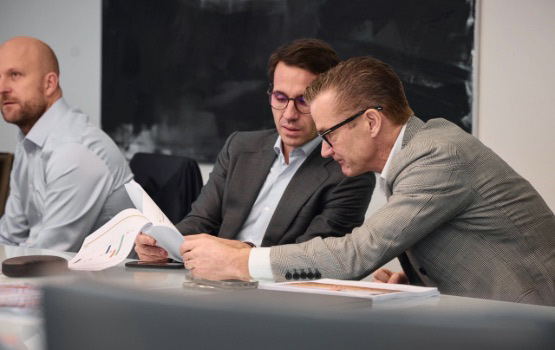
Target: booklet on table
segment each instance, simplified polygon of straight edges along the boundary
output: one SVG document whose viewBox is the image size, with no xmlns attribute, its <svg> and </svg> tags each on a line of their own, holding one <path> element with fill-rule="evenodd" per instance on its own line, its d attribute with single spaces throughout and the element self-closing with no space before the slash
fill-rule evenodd
<svg viewBox="0 0 555 350">
<path fill-rule="evenodd" d="M 398 284 L 391 284 L 361 281 L 351 281 L 331 279 L 319 279 L 321 280 L 303 281 L 297 281 L 267 284 L 260 284 L 258 288 L 263 289 L 304 293 L 310 293 L 345 296 L 373 299 L 374 301 L 392 299 L 409 299 L 438 296 L 439 293 L 436 287 L 426 287 Z"/>
</svg>

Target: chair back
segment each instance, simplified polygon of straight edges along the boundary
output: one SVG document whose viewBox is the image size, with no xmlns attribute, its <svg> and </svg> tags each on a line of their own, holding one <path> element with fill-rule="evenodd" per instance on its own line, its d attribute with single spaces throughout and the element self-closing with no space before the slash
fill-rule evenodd
<svg viewBox="0 0 555 350">
<path fill-rule="evenodd" d="M 143 188 L 166 215 L 170 221 L 174 224 L 182 220 L 191 209 L 191 205 L 196 199 L 200 193 L 203 184 L 202 177 L 199 167 L 196 161 L 188 157 L 158 154 L 144 153 L 136 153 L 130 161 L 130 167 L 134 175 L 135 181 L 143 187 Z"/>
<path fill-rule="evenodd" d="M 12 167 L 14 156 L 12 153 L 0 153 L 0 217 L 2 217 L 4 213 L 6 203 L 9 193 L 9 188 L 10 174 Z"/>
</svg>

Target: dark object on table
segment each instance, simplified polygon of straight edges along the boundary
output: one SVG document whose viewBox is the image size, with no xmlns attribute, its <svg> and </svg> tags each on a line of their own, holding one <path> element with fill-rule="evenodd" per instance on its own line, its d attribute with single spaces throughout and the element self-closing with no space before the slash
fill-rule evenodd
<svg viewBox="0 0 555 350">
<path fill-rule="evenodd" d="M 135 261 L 130 261 L 125 263 L 125 266 L 129 268 L 144 268 L 165 269 L 184 269 L 184 264 L 180 262 L 152 262 L 148 261 L 134 260 Z"/>
<path fill-rule="evenodd" d="M 68 271 L 68 263 L 66 259 L 57 256 L 41 255 L 32 255 L 28 256 L 23 256 L 6 259 L 2 264 L 2 272 L 5 276 L 12 277 L 33 277 L 60 274 Z"/>
</svg>

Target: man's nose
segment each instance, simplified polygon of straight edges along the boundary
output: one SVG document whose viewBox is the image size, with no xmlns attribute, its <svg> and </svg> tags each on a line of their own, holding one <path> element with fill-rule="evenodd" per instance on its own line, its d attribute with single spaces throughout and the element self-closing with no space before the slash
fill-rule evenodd
<svg viewBox="0 0 555 350">
<path fill-rule="evenodd" d="M 333 149 L 326 141 L 322 141 L 322 143 L 321 154 L 323 158 L 328 158 L 332 157 L 334 153 Z"/>
<path fill-rule="evenodd" d="M 283 117 L 287 119 L 287 120 L 291 120 L 298 119 L 299 115 L 299 113 L 296 108 L 294 100 L 290 100 L 285 110 L 284 109 Z"/>
<path fill-rule="evenodd" d="M 0 94 L 2 94 L 6 92 L 7 92 L 8 88 L 4 78 L 2 77 L 0 77 Z"/>
<path fill-rule="evenodd" d="M 4 77 L 0 76 L 0 94 L 2 94 L 6 93 L 10 91 L 10 88 L 7 79 Z"/>
</svg>

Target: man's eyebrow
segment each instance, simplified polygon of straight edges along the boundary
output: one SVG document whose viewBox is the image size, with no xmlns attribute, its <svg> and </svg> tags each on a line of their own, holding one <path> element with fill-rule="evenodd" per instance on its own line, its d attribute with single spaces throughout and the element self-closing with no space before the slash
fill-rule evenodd
<svg viewBox="0 0 555 350">
<path fill-rule="evenodd" d="M 6 71 L 7 74 L 15 72 L 21 73 L 21 70 L 13 67 L 9 68 Z"/>
</svg>

